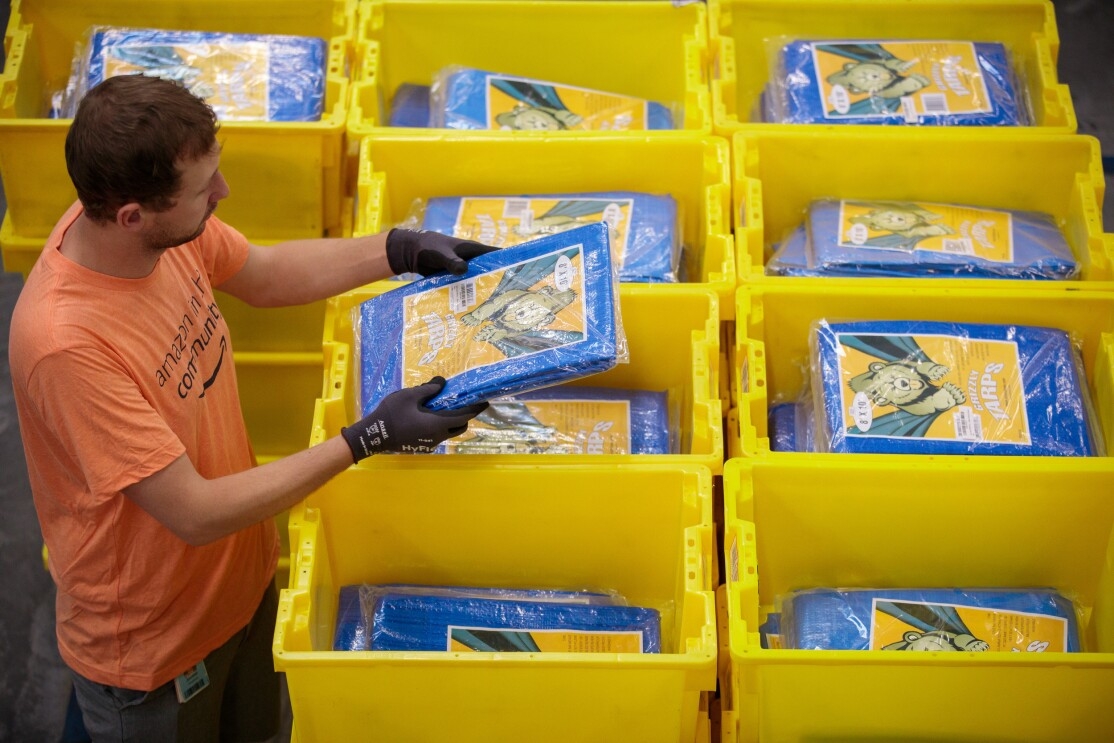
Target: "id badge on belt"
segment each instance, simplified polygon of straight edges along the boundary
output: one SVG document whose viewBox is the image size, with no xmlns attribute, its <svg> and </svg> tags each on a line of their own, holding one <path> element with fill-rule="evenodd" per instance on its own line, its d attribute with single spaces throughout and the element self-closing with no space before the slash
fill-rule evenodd
<svg viewBox="0 0 1114 743">
<path fill-rule="evenodd" d="M 177 697 L 180 703 L 185 703 L 209 686 L 210 681 L 203 660 L 174 679 L 174 683 Z"/>
</svg>

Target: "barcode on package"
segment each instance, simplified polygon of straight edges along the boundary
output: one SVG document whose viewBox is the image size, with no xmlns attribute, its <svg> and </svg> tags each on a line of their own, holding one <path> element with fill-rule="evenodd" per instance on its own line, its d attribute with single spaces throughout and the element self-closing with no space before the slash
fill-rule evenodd
<svg viewBox="0 0 1114 743">
<path fill-rule="evenodd" d="M 956 407 L 953 418 L 955 429 L 957 439 L 965 441 L 981 441 L 983 437 L 982 422 L 980 417 L 974 413 L 972 408 L 965 406 Z"/>
<path fill-rule="evenodd" d="M 467 310 L 476 304 L 476 285 L 474 281 L 464 281 L 450 286 L 449 289 L 450 294 L 449 298 L 451 311 L 459 313 Z"/>
<path fill-rule="evenodd" d="M 503 218 L 518 219 L 522 218 L 523 214 L 530 212 L 530 199 L 505 199 Z"/>
<path fill-rule="evenodd" d="M 942 238 L 942 248 L 943 252 L 947 253 L 970 256 L 975 254 L 972 240 L 965 238 Z"/>
<path fill-rule="evenodd" d="M 926 93 L 921 95 L 921 101 L 925 115 L 941 115 L 949 113 L 947 98 L 945 94 L 939 93 Z"/>
</svg>

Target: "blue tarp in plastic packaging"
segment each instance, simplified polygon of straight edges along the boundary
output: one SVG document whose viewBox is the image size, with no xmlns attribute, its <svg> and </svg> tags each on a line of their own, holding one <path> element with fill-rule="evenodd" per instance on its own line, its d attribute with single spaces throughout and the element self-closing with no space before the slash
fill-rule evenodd
<svg viewBox="0 0 1114 743">
<path fill-rule="evenodd" d="M 768 413 L 768 431 L 771 451 L 780 452 L 808 452 L 813 450 L 813 410 L 811 396 L 807 400 L 776 403 L 770 406 Z"/>
<path fill-rule="evenodd" d="M 530 391 L 604 371 L 627 358 L 606 224 L 596 223 L 477 257 L 469 262 L 467 273 L 461 276 L 443 275 L 422 279 L 369 299 L 354 309 L 360 415 L 367 415 L 387 395 L 398 389 L 419 385 L 438 375 L 447 379 L 444 390 L 426 405 L 433 410 L 454 409 L 497 397 Z"/>
<path fill-rule="evenodd" d="M 541 453 L 548 454 L 668 454 L 672 451 L 667 392 L 563 385 L 492 400 L 489 408 L 471 421 L 467 432 L 442 444 L 437 448 L 438 453 L 471 454 Z"/>
<path fill-rule="evenodd" d="M 453 586 L 435 586 L 411 584 L 354 584 L 340 587 L 333 650 L 342 651 L 370 650 L 372 622 L 379 600 L 388 596 L 440 596 L 459 600 L 472 599 L 502 599 L 512 601 L 571 603 L 590 605 L 623 604 L 618 594 L 600 592 Z"/>
<path fill-rule="evenodd" d="M 212 106 L 220 120 L 306 122 L 320 120 L 323 112 L 328 44 L 322 39 L 310 37 L 108 27 L 95 27 L 91 33 L 84 63 L 84 75 L 72 105 L 76 106 L 83 93 L 108 77 L 127 74 L 140 74 L 174 80 L 181 83 Z"/>
<path fill-rule="evenodd" d="M 959 205 L 888 201 L 818 200 L 809 205 L 807 223 L 784 240 L 766 266 L 770 275 L 851 277 L 864 276 L 1035 279 L 1062 280 L 1078 278 L 1079 268 L 1071 249 L 1050 214 Z"/>
<path fill-rule="evenodd" d="M 440 71 L 432 84 L 430 96 L 430 126 L 438 128 L 464 129 L 549 130 L 638 130 L 675 128 L 670 108 L 663 104 L 617 93 L 606 92 L 530 78 L 454 66 Z"/>
<path fill-rule="evenodd" d="M 864 453 L 975 454 L 1066 456 L 1091 456 L 1096 450 L 1088 393 L 1078 356 L 1066 331 L 1041 327 L 913 321 L 871 321 L 836 323 L 821 321 L 814 326 L 811 339 L 813 387 L 818 419 L 819 451 Z"/>
<path fill-rule="evenodd" d="M 651 283 L 676 282 L 680 255 L 676 202 L 671 196 L 628 192 L 600 192 L 594 193 L 538 195 L 438 197 L 426 201 L 421 228 L 501 247 L 512 246 L 537 237 L 561 232 L 589 222 L 603 221 L 608 225 L 613 253 L 620 281 Z"/>
<path fill-rule="evenodd" d="M 774 76 L 764 95 L 766 122 L 816 124 L 884 124 L 986 126 L 1013 126 L 1029 124 L 1029 115 L 1005 46 L 999 43 L 934 40 L 795 40 L 783 45 L 777 55 Z"/>
<path fill-rule="evenodd" d="M 814 589 L 793 593 L 782 598 L 780 630 L 783 647 L 797 649 L 987 652 L 1080 652 L 1077 621 L 1072 601 L 1051 590 L 955 589 L 844 589 Z"/>
<path fill-rule="evenodd" d="M 382 650 L 508 652 L 582 651 L 590 650 L 607 651 L 615 634 L 628 635 L 627 652 L 661 653 L 660 616 L 655 609 L 618 605 L 597 605 L 413 595 L 387 595 L 377 602 L 371 628 L 371 650 Z M 556 648 L 544 641 L 555 637 L 559 640 Z"/>
</svg>

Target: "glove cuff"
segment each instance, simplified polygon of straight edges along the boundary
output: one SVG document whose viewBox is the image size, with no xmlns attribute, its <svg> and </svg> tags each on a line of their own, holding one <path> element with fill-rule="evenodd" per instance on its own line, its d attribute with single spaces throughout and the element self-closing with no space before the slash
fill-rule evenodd
<svg viewBox="0 0 1114 743">
<path fill-rule="evenodd" d="M 410 264 L 413 251 L 411 244 L 411 237 L 413 231 L 402 228 L 393 228 L 387 233 L 386 244 L 386 255 L 390 269 L 396 276 L 414 271 Z"/>
<path fill-rule="evenodd" d="M 341 428 L 341 434 L 352 452 L 354 464 L 375 454 L 382 450 L 384 442 L 382 434 L 382 426 L 383 422 L 369 417 L 362 420 L 354 426 Z"/>
</svg>

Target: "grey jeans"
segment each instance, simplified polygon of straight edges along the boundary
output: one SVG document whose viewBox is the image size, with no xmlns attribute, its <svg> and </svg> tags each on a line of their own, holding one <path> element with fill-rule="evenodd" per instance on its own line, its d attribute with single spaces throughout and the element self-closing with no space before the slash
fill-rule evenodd
<svg viewBox="0 0 1114 743">
<path fill-rule="evenodd" d="M 272 583 L 266 592 L 251 622 L 204 659 L 210 685 L 183 704 L 178 702 L 173 680 L 151 691 L 135 690 L 95 683 L 73 672 L 75 691 L 86 729 L 94 743 L 147 743 L 151 741 L 189 743 L 251 743 L 270 739 L 278 733 L 280 720 L 280 694 L 279 675 L 273 670 L 272 644 L 277 612 L 277 592 Z"/>
</svg>

